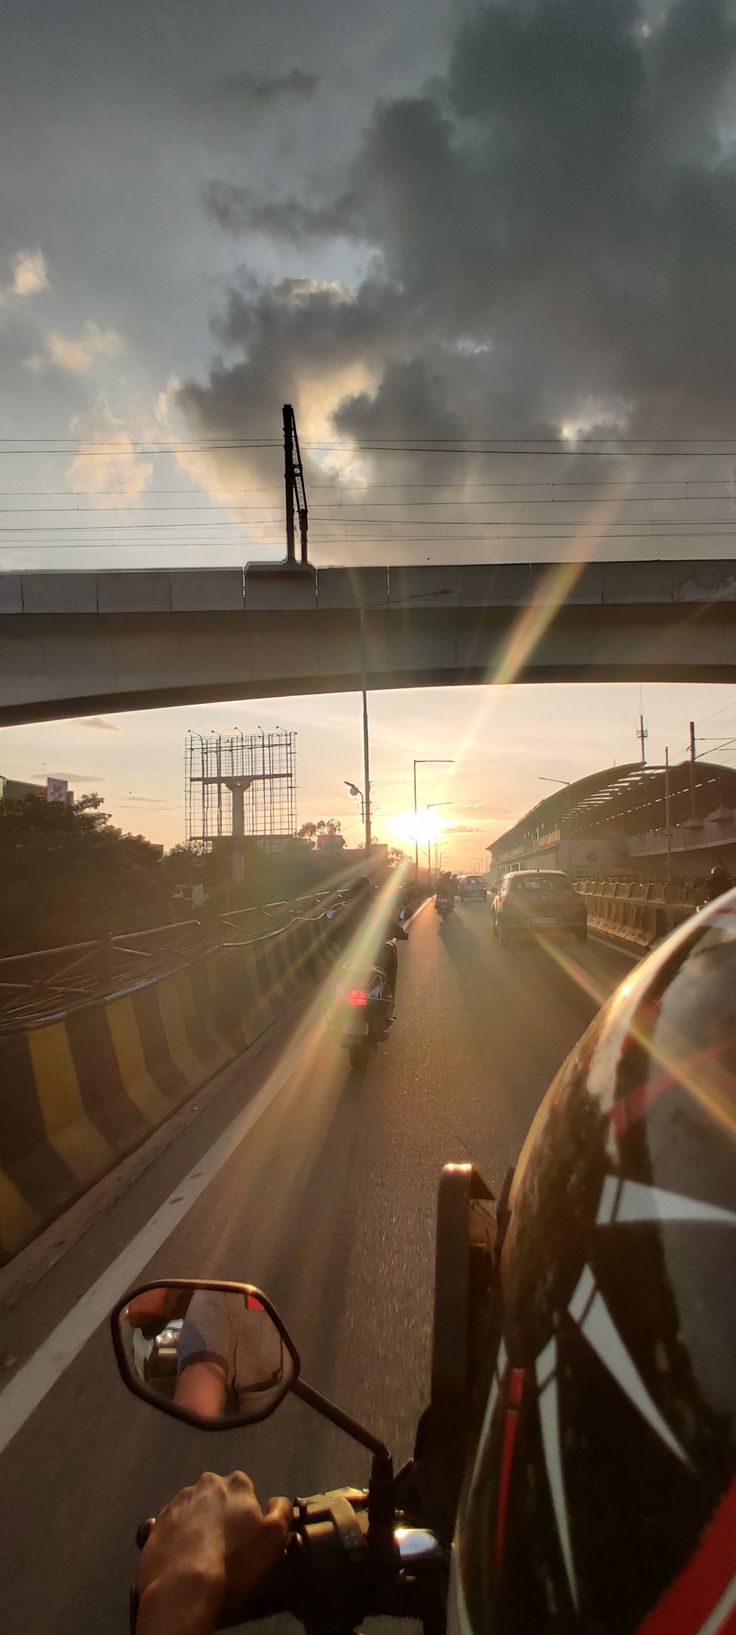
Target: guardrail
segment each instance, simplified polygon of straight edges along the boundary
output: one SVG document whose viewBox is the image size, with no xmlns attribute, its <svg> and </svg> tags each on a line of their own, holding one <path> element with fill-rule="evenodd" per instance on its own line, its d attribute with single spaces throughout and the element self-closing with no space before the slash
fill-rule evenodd
<svg viewBox="0 0 736 1635">
<path fill-rule="evenodd" d="M 6 1026 L 16 1027 L 127 987 L 134 981 L 149 978 L 186 960 L 202 945 L 202 933 L 199 921 L 189 920 L 141 931 L 134 931 L 50 949 L 10 956 L 0 960 L 0 1032 Z"/>
<path fill-rule="evenodd" d="M 284 929 L 296 920 L 311 917 L 315 911 L 324 911 L 339 893 L 325 891 L 223 914 L 204 924 L 195 918 L 154 928 L 129 932 L 0 959 L 0 1032 L 35 1022 L 125 990 L 140 981 L 151 980 L 181 967 L 197 954 L 236 940 L 250 942 Z"/>
<path fill-rule="evenodd" d="M 13 1019 L 7 1016 L 0 1033 L 0 1266 L 140 1143 L 296 1003 L 303 1001 L 329 972 L 354 929 L 356 909 L 349 904 L 335 915 L 303 900 L 288 922 L 255 937 L 218 938 L 208 948 L 196 923 L 165 930 L 197 930 L 198 946 L 161 973 L 133 964 L 136 980 L 112 993 L 82 991 L 82 965 L 89 948 L 47 951 L 68 956 L 65 968 L 56 965 L 36 1003 L 47 1003 L 53 983 L 55 1011 L 32 1014 L 33 1000 L 28 994 Z M 72 995 L 71 1003 L 58 1003 L 62 990 Z"/>
<path fill-rule="evenodd" d="M 323 911 L 342 894 L 334 889 L 308 894 L 303 894 L 296 898 L 281 900 L 263 905 L 258 905 L 219 914 L 216 922 L 223 931 L 237 931 L 241 938 L 245 932 L 252 938 L 283 928 L 298 918 L 308 917 L 316 909 Z"/>
<path fill-rule="evenodd" d="M 576 888 L 584 896 L 588 910 L 589 927 L 644 952 L 691 915 L 700 899 L 699 889 L 674 885 L 667 888 L 662 882 L 608 880 L 576 880 Z"/>
</svg>

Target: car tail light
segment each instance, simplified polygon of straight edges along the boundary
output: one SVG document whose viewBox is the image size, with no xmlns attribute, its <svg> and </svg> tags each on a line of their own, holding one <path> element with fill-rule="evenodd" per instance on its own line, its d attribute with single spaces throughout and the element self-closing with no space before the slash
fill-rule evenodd
<svg viewBox="0 0 736 1635">
<path fill-rule="evenodd" d="M 368 1002 L 367 996 L 364 990 L 356 989 L 348 990 L 347 997 L 347 1003 L 352 1006 L 357 1007 L 366 1007 Z"/>
</svg>

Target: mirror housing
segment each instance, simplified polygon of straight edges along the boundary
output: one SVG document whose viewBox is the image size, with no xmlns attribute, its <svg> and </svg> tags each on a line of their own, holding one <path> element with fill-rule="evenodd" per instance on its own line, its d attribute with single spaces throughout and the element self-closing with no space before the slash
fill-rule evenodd
<svg viewBox="0 0 736 1635">
<path fill-rule="evenodd" d="M 436 1224 L 435 1281 L 432 1341 L 430 1405 L 420 1424 L 416 1453 L 420 1464 L 422 1489 L 428 1516 L 440 1536 L 448 1540 L 452 1537 L 473 1421 L 473 1402 L 483 1389 L 483 1362 L 490 1348 L 498 1225 L 495 1196 L 472 1164 L 445 1164 L 439 1181 Z"/>
<path fill-rule="evenodd" d="M 154 1407 L 200 1429 L 220 1430 L 256 1423 L 270 1416 L 299 1379 L 301 1360 L 284 1323 L 267 1297 L 253 1285 L 215 1280 L 161 1279 L 136 1286 L 118 1301 L 111 1314 L 112 1341 L 121 1378 L 132 1393 Z"/>
</svg>

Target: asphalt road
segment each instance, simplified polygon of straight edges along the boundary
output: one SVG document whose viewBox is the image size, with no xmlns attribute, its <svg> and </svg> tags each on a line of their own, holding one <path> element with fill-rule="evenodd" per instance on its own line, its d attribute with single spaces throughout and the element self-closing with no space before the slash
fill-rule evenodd
<svg viewBox="0 0 736 1635">
<path fill-rule="evenodd" d="M 209 1105 L 13 1310 L 2 1314 L 1 1342 L 10 1379 L 164 1200 L 297 1044 L 294 1068 L 276 1097 L 140 1276 L 207 1275 L 249 1280 L 268 1290 L 300 1345 L 304 1376 L 381 1434 L 402 1460 L 411 1450 L 413 1429 L 427 1392 L 436 1180 L 443 1161 L 472 1158 L 496 1186 L 514 1159 L 546 1085 L 602 1000 L 631 966 L 624 956 L 599 944 L 501 950 L 491 942 L 489 909 L 481 902 L 462 905 L 443 929 L 429 908 L 419 914 L 400 953 L 398 1017 L 391 1037 L 359 1081 L 350 1074 L 345 1055 L 324 1039 L 314 1014 L 273 1034 L 255 1059 L 244 1058 Z M 248 1468 L 260 1493 L 311 1491 L 367 1477 L 362 1452 L 292 1398 L 264 1426 L 217 1435 L 198 1432 L 155 1413 L 128 1395 L 116 1377 L 107 1331 L 99 1327 L 0 1455 L 0 1532 L 4 1545 L 4 1626 L 15 1635 L 124 1635 L 135 1525 L 202 1469 Z"/>
</svg>

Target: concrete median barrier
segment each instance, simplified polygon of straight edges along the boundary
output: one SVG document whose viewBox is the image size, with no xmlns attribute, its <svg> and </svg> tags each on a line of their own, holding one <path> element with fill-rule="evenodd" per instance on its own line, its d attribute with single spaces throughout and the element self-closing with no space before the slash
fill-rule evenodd
<svg viewBox="0 0 736 1635">
<path fill-rule="evenodd" d="M 634 952 L 645 952 L 693 913 L 693 903 L 665 900 L 663 883 L 654 882 L 582 880 L 577 883 L 577 889 L 584 896 L 588 910 L 589 929 Z"/>
<path fill-rule="evenodd" d="M 52 1018 L 1 1032 L 0 1043 L 0 1265 L 7 1261 L 208 1081 L 311 990 L 338 956 L 350 927 L 346 916 L 339 928 L 322 914 L 300 919 L 253 942 L 215 946 L 174 972 Z"/>
</svg>

